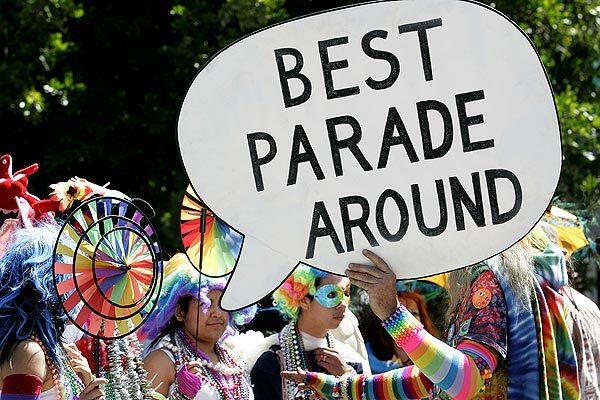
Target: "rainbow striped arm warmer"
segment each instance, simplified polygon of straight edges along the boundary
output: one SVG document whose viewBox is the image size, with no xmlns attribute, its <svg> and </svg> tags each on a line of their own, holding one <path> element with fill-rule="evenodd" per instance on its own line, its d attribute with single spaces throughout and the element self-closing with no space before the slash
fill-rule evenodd
<svg viewBox="0 0 600 400">
<path fill-rule="evenodd" d="M 328 374 L 311 372 L 307 371 L 306 379 L 305 384 L 318 393 L 322 396 L 328 398 L 335 399 L 339 398 L 340 382 L 337 377 Z"/>
<path fill-rule="evenodd" d="M 474 341 L 464 340 L 455 349 L 434 337 L 425 330 L 421 324 L 402 304 L 394 314 L 383 322 L 383 326 L 390 334 L 398 346 L 404 350 L 413 362 L 426 377 L 454 399 L 468 399 L 474 396 L 488 385 L 492 374 L 497 365 L 496 355 L 485 346 Z"/>
<path fill-rule="evenodd" d="M 307 372 L 306 384 L 323 396 L 330 399 L 341 400 L 349 399 L 353 400 L 374 399 L 388 400 L 397 399 L 418 399 L 427 398 L 434 385 L 414 365 L 372 376 L 358 375 L 337 378 L 327 374 Z"/>
<path fill-rule="evenodd" d="M 349 398 L 353 399 L 380 399 L 384 400 L 401 399 L 417 399 L 428 398 L 430 390 L 433 389 L 433 384 L 414 366 L 410 366 L 365 378 L 363 382 L 353 382 L 348 385 L 348 391 L 357 396 Z"/>
<path fill-rule="evenodd" d="M 0 396 L 0 400 L 35 400 L 39 399 L 43 382 L 41 378 L 35 375 L 25 374 L 12 374 L 4 378 L 2 389 Z"/>
</svg>

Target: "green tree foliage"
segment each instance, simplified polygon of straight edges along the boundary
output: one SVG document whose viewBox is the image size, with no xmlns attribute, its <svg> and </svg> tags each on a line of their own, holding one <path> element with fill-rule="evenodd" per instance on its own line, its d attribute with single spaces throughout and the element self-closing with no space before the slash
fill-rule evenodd
<svg viewBox="0 0 600 400">
<path fill-rule="evenodd" d="M 180 162 L 176 142 L 176 126 L 179 107 L 196 72 L 215 52 L 235 40 L 257 29 L 289 18 L 351 3 L 340 0 L 170 0 L 155 2 L 128 1 L 124 2 L 62 0 L 0 0 L 0 118 L 2 122 L 0 153 L 13 153 L 16 168 L 38 161 L 42 168 L 30 185 L 33 192 L 43 196 L 48 193 L 48 184 L 77 175 L 101 184 L 110 180 L 113 187 L 150 201 L 157 211 L 159 231 L 170 253 L 181 247 L 178 235 L 178 213 L 180 200 L 186 186 L 186 177 Z M 564 161 L 562 175 L 557 194 L 561 199 L 586 207 L 600 198 L 600 105 L 598 101 L 600 54 L 600 3 L 596 0 L 501 0 L 492 5 L 516 21 L 533 40 L 551 77 L 562 126 Z"/>
<path fill-rule="evenodd" d="M 553 87 L 560 120 L 563 139 L 563 170 L 557 194 L 564 200 L 573 201 L 586 208 L 600 198 L 600 77 L 598 73 L 600 69 L 600 2 L 596 0 L 579 0 L 566 2 L 553 0 L 503 0 L 496 2 L 495 6 L 518 23 L 533 41 L 550 76 Z"/>
</svg>

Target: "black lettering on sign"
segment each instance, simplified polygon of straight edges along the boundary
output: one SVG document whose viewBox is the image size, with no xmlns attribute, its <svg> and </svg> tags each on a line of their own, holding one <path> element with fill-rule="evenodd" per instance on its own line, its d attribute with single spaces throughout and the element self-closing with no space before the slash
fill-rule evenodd
<svg viewBox="0 0 600 400">
<path fill-rule="evenodd" d="M 388 62 L 390 66 L 390 72 L 388 77 L 380 81 L 376 80 L 370 77 L 365 81 L 369 87 L 376 90 L 380 90 L 388 88 L 396 82 L 400 72 L 400 65 L 398 60 L 393 53 L 387 51 L 375 49 L 371 47 L 371 41 L 375 38 L 387 39 L 388 32 L 383 30 L 373 30 L 364 35 L 361 43 L 363 51 L 369 58 L 384 60 Z"/>
<path fill-rule="evenodd" d="M 308 100 L 311 94 L 312 87 L 310 81 L 306 75 L 300 73 L 303 67 L 303 56 L 297 49 L 293 48 L 274 49 L 276 60 L 282 92 L 285 107 L 287 108 L 301 104 Z M 287 82 L 291 79 L 298 79 L 302 82 L 303 88 L 302 92 L 299 96 L 292 98 L 290 92 L 289 83 Z M 292 56 L 295 60 L 295 64 L 293 68 L 286 71 L 283 59 L 284 56 Z"/>
<path fill-rule="evenodd" d="M 427 34 L 427 30 L 442 25 L 442 19 L 440 18 L 430 20 L 402 25 L 398 26 L 399 34 L 416 31 L 418 32 L 418 36 L 425 80 L 428 81 L 433 80 L 433 76 L 429 46 Z"/>
<path fill-rule="evenodd" d="M 358 86 L 350 87 L 335 90 L 332 75 L 332 71 L 349 67 L 346 59 L 334 61 L 329 60 L 328 48 L 348 43 L 348 37 L 340 37 L 318 42 L 318 46 L 322 67 L 327 99 L 331 99 L 353 95 L 361 93 Z"/>
<path fill-rule="evenodd" d="M 301 125 L 296 125 L 294 133 L 291 152 L 287 185 L 289 186 L 295 184 L 297 180 L 298 166 L 300 163 L 309 162 L 315 176 L 319 181 L 325 179 L 324 174 L 319 164 L 314 151 L 311 145 L 304 129 Z M 304 150 L 302 153 L 300 150 L 301 145 Z"/>
<path fill-rule="evenodd" d="M 255 182 L 256 190 L 260 192 L 264 190 L 264 187 L 262 175 L 261 166 L 273 160 L 277 152 L 276 142 L 272 136 L 265 132 L 255 132 L 247 135 L 250 158 Z M 269 146 L 269 151 L 263 157 L 259 157 L 256 142 L 259 140 L 266 141 Z"/>
<path fill-rule="evenodd" d="M 510 171 L 502 169 L 494 169 L 490 170 L 486 170 L 485 173 L 489 199 L 490 203 L 492 218 L 492 224 L 496 225 L 504 223 L 516 216 L 522 205 L 522 189 L 519 181 L 515 174 Z M 500 212 L 499 207 L 497 194 L 496 181 L 499 179 L 507 179 L 511 182 L 515 196 L 515 202 L 510 210 L 503 213 Z"/>
<path fill-rule="evenodd" d="M 353 238 L 352 233 L 352 228 L 358 227 L 373 248 L 379 245 L 373 234 L 367 224 L 370 212 L 369 202 L 366 198 L 359 196 L 347 196 L 339 199 L 339 203 L 346 244 L 346 251 L 350 252 L 354 250 Z M 355 219 L 350 219 L 349 211 L 349 207 L 352 203 L 361 207 L 361 216 Z"/>
<path fill-rule="evenodd" d="M 331 118 L 326 120 L 326 124 L 328 133 L 332 159 L 336 176 L 340 176 L 343 175 L 343 171 L 340 153 L 340 149 L 346 148 L 349 149 L 361 166 L 364 171 L 369 171 L 373 169 L 361 151 L 358 145 L 362 137 L 362 132 L 359 123 L 354 117 L 348 116 L 342 116 Z M 353 131 L 352 135 L 345 139 L 338 139 L 337 136 L 336 126 L 344 124 L 351 126 Z"/>
<path fill-rule="evenodd" d="M 322 237 L 329 236 L 338 254 L 344 253 L 344 249 L 335 230 L 331 219 L 323 202 L 319 201 L 314 204 L 313 214 L 306 253 L 306 259 L 310 259 L 314 257 L 315 247 L 317 238 Z M 323 221 L 324 227 L 319 227 L 321 221 Z"/>
<path fill-rule="evenodd" d="M 431 237 L 440 235 L 446 228 L 448 219 L 447 210 L 446 199 L 444 190 L 443 181 L 440 179 L 435 181 L 437 193 L 440 216 L 440 221 L 436 227 L 432 228 L 427 227 L 424 220 L 420 191 L 419 187 L 416 183 L 411 185 L 412 196 L 416 219 L 419 230 L 425 235 Z"/>
<path fill-rule="evenodd" d="M 433 159 L 440 158 L 447 154 L 451 147 L 453 139 L 453 130 L 451 114 L 447 107 L 442 103 L 436 100 L 425 100 L 417 103 L 417 109 L 424 154 L 424 159 Z M 433 147 L 430 128 L 428 111 L 430 110 L 437 111 L 443 119 L 444 133 L 442 144 L 436 148 Z"/>
<path fill-rule="evenodd" d="M 453 176 L 449 178 L 454 210 L 457 229 L 459 231 L 465 230 L 465 223 L 463 209 L 463 205 L 467 210 L 478 227 L 485 226 L 485 218 L 483 206 L 481 187 L 479 173 L 477 172 L 471 173 L 475 201 L 473 201 L 462 185 L 457 177 Z"/>
<path fill-rule="evenodd" d="M 386 189 L 379 197 L 376 207 L 376 222 L 379 232 L 383 238 L 389 242 L 396 242 L 400 241 L 407 231 L 409 224 L 409 218 L 408 209 L 406 203 L 400 194 L 391 189 Z M 384 216 L 384 210 L 387 199 L 391 199 L 395 202 L 400 214 L 399 228 L 395 233 L 391 233 L 388 228 Z"/>
<path fill-rule="evenodd" d="M 380 153 L 377 169 L 386 168 L 391 146 L 402 144 L 406 152 L 411 163 L 419 161 L 418 157 L 409 136 L 404 124 L 398 112 L 395 107 L 391 107 L 388 112 Z M 393 135 L 395 131 L 399 132 L 397 136 Z"/>
<path fill-rule="evenodd" d="M 468 116 L 466 110 L 466 103 L 474 101 L 481 100 L 485 98 L 483 90 L 479 90 L 455 95 L 463 148 L 463 152 L 469 152 L 494 147 L 494 139 L 489 139 L 475 142 L 471 142 L 469 131 L 469 127 L 473 125 L 481 124 L 484 122 L 484 118 L 482 114 L 472 116 Z"/>
</svg>

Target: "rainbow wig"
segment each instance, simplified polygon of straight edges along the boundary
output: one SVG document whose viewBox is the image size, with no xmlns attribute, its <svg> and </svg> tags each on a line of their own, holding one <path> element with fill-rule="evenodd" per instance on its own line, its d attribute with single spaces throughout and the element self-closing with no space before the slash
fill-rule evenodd
<svg viewBox="0 0 600 400">
<path fill-rule="evenodd" d="M 0 365 L 9 360 L 17 344 L 35 334 L 46 347 L 47 355 L 60 372 L 62 364 L 60 355 L 60 341 L 67 319 L 55 290 L 53 274 L 53 251 L 58 236 L 59 228 L 55 223 L 45 222 L 35 227 L 18 229 L 13 233 L 5 254 L 0 259 Z"/>
<path fill-rule="evenodd" d="M 285 318 L 295 320 L 298 318 L 300 311 L 300 301 L 307 296 L 313 296 L 319 284 L 318 280 L 326 277 L 328 273 L 308 266 L 304 264 L 300 264 L 276 291 L 272 295 L 274 305 Z"/>
<path fill-rule="evenodd" d="M 142 326 L 140 330 L 140 338 L 145 339 L 150 339 L 154 344 L 173 329 L 175 309 L 180 299 L 186 297 L 199 299 L 203 313 L 207 311 L 211 304 L 208 293 L 214 290 L 224 290 L 227 281 L 222 278 L 210 278 L 203 275 L 201 280 L 200 293 L 198 298 L 198 289 L 199 272 L 192 265 L 184 254 L 180 253 L 172 257 L 165 265 L 164 274 L 165 274 L 161 292 L 154 310 Z M 237 333 L 237 328 L 250 322 L 256 314 L 257 306 L 252 306 L 233 312 L 229 313 L 229 321 L 226 331 L 220 340 Z"/>
</svg>

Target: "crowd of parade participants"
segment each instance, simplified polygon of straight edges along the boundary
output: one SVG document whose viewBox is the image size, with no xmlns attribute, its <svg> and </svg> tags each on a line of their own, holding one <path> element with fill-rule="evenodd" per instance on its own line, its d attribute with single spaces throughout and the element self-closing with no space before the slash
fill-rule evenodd
<svg viewBox="0 0 600 400">
<path fill-rule="evenodd" d="M 69 322 L 53 284 L 53 252 L 60 226 L 59 214 L 64 214 L 85 197 L 106 194 L 106 189 L 77 178 L 68 183 L 56 185 L 49 199 L 16 198 L 0 230 L 0 400 L 185 399 L 247 400 L 291 399 L 600 399 L 600 312 L 593 302 L 569 286 L 568 253 L 552 225 L 541 221 L 529 235 L 505 251 L 478 264 L 450 272 L 444 278 L 445 302 L 434 299 L 426 302 L 420 293 L 400 291 L 390 265 L 398 263 L 410 268 L 410 259 L 383 260 L 373 251 L 364 250 L 364 262 L 348 265 L 345 277 L 300 264 L 272 295 L 272 305 L 288 323 L 278 332 L 250 332 L 245 327 L 261 310 L 255 306 L 229 313 L 218 307 L 227 279 L 201 277 L 183 253 L 165 260 L 164 279 L 157 305 L 140 329 L 125 339 L 105 343 L 100 356 L 85 350 L 86 338 Z M 432 308 L 444 306 L 442 321 L 433 322 Z M 358 320 L 351 310 L 362 304 Z M 100 357 L 100 370 L 94 369 L 95 357 Z"/>
</svg>

